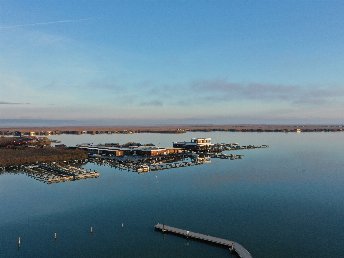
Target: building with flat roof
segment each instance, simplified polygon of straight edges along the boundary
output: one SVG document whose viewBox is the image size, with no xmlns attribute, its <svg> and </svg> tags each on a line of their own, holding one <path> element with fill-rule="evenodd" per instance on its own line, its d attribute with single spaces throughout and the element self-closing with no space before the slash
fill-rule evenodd
<svg viewBox="0 0 344 258">
<path fill-rule="evenodd" d="M 152 156 L 167 155 L 168 153 L 167 149 L 166 148 L 156 147 L 148 147 L 144 146 L 146 147 L 139 147 L 135 148 L 135 151 L 137 155 L 146 156 Z"/>
<path fill-rule="evenodd" d="M 181 148 L 191 150 L 204 150 L 214 145 L 211 142 L 211 138 L 192 138 L 190 142 L 173 142 L 173 147 L 176 148 Z"/>
</svg>

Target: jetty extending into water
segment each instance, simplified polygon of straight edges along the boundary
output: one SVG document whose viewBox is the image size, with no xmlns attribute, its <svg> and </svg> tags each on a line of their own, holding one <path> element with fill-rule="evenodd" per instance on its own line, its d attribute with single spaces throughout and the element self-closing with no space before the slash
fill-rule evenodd
<svg viewBox="0 0 344 258">
<path fill-rule="evenodd" d="M 241 258 L 252 258 L 252 256 L 243 246 L 236 242 L 211 236 L 193 232 L 186 230 L 177 228 L 162 224 L 159 223 L 154 226 L 155 230 L 158 230 L 164 233 L 169 233 L 184 237 L 201 241 L 221 246 L 227 248 L 236 255 Z"/>
</svg>

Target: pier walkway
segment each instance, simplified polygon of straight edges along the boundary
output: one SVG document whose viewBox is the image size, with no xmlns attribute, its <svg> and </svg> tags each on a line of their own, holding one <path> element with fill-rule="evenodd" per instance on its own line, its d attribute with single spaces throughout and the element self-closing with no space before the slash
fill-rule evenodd
<svg viewBox="0 0 344 258">
<path fill-rule="evenodd" d="M 159 223 L 154 226 L 156 230 L 160 230 L 164 233 L 171 233 L 176 235 L 183 236 L 188 238 L 202 241 L 207 242 L 213 244 L 219 245 L 223 247 L 227 248 L 241 258 L 252 258 L 252 256 L 243 246 L 236 242 L 207 235 L 197 233 L 186 230 L 180 229 L 162 224 L 159 224 Z"/>
</svg>

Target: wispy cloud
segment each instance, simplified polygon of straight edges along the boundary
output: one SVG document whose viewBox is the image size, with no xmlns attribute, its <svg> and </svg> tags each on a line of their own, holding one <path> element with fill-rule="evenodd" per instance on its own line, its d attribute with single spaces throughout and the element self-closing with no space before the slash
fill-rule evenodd
<svg viewBox="0 0 344 258">
<path fill-rule="evenodd" d="M 73 19 L 59 20 L 43 22 L 29 23 L 20 24 L 6 25 L 0 25 L 0 30 L 4 29 L 8 29 L 24 27 L 39 26 L 49 25 L 54 24 L 73 23 L 87 21 L 92 19 L 90 18 L 83 18 L 81 19 Z"/>
<path fill-rule="evenodd" d="M 12 102 L 0 101 L 0 105 L 27 105 L 31 103 L 24 103 Z"/>
<path fill-rule="evenodd" d="M 293 104 L 324 104 L 330 102 L 332 102 L 344 97 L 344 87 L 320 87 L 316 86 L 312 87 L 307 87 L 292 85 L 269 84 L 257 83 L 249 83 L 249 84 L 229 82 L 225 80 L 204 80 L 202 81 L 198 81 L 191 84 L 191 88 L 204 98 L 210 100 L 224 101 L 233 99 L 257 101 L 284 101 Z"/>
</svg>

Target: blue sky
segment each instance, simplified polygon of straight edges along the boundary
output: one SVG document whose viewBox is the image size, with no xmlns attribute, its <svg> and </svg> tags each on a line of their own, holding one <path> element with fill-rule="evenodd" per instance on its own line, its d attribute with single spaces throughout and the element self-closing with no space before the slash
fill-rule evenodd
<svg viewBox="0 0 344 258">
<path fill-rule="evenodd" d="M 41 119 L 91 121 L 95 123 L 260 123 L 342 123 L 344 111 L 344 1 L 146 1 L 63 1 L 14 1 L 0 0 L 0 119 Z"/>
</svg>

